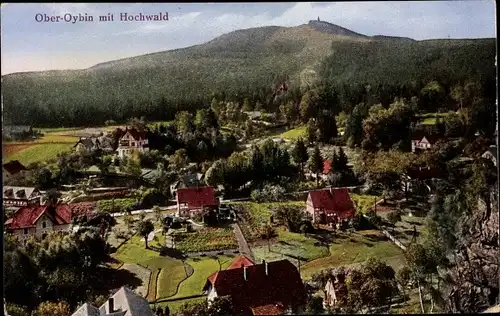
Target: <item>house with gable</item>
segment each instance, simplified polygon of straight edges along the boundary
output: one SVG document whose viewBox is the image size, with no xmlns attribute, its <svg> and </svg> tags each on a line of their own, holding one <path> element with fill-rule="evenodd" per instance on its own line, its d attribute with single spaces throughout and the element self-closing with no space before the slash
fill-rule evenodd
<svg viewBox="0 0 500 316">
<path fill-rule="evenodd" d="M 306 211 L 312 218 L 313 223 L 326 224 L 335 224 L 340 220 L 347 220 L 355 215 L 355 209 L 354 204 L 351 199 L 347 188 L 327 188 L 329 189 L 314 190 L 309 192 L 306 204 Z"/>
<path fill-rule="evenodd" d="M 208 277 L 203 290 L 207 295 L 208 305 L 217 297 L 222 296 L 229 296 L 232 302 L 233 310 L 233 315 L 278 315 L 300 311 L 306 302 L 306 294 L 304 286 L 297 268 L 287 259 L 267 263 L 264 261 L 260 264 L 254 264 L 248 257 L 239 256 L 228 269 L 216 272 Z"/>
<path fill-rule="evenodd" d="M 44 205 L 33 205 L 21 207 L 14 213 L 12 217 L 5 222 L 5 227 L 8 232 L 22 239 L 32 236 L 44 237 L 47 234 L 53 231 L 63 231 L 70 230 L 72 225 L 72 219 L 78 216 L 90 213 L 94 210 L 90 207 L 77 209 L 75 206 L 79 206 L 78 202 L 77 204 L 62 204 L 52 205 L 48 204 Z"/>
<path fill-rule="evenodd" d="M 134 128 L 130 129 L 127 127 L 123 133 L 123 135 L 119 138 L 118 147 L 116 151 L 120 159 L 121 158 L 128 157 L 134 152 L 145 152 L 149 151 L 149 147 L 148 140 L 147 136 L 145 132 L 140 132 Z"/>
<path fill-rule="evenodd" d="M 40 191 L 33 187 L 31 187 L 3 186 L 3 206 L 8 207 L 19 207 L 33 205 L 37 205 L 41 204 L 41 196 Z"/>
<path fill-rule="evenodd" d="M 487 159 L 491 160 L 493 162 L 494 166 L 497 166 L 497 146 L 495 145 L 490 145 L 487 151 L 485 151 L 481 157 Z"/>
<path fill-rule="evenodd" d="M 438 140 L 438 137 L 430 135 L 426 135 L 419 133 L 416 134 L 412 136 L 411 144 L 412 152 L 416 152 L 426 150 L 428 150 L 434 146 Z"/>
<path fill-rule="evenodd" d="M 339 303 L 346 300 L 347 294 L 347 287 L 343 278 L 331 277 L 327 282 L 324 289 L 324 306 L 328 306 L 332 307 L 340 305 Z"/>
<path fill-rule="evenodd" d="M 205 187 L 200 187 L 180 188 L 175 191 L 176 196 L 177 208 L 177 216 L 188 217 L 192 217 L 198 214 L 202 214 L 205 210 L 215 210 L 219 207 L 219 202 L 215 195 L 215 191 L 213 187 L 209 186 L 203 186 Z"/>
<path fill-rule="evenodd" d="M 113 151 L 112 139 L 106 136 L 94 137 L 85 137 L 87 138 L 80 137 L 79 141 L 73 146 L 77 151 L 86 153 L 90 153 L 96 150 L 101 150 L 108 153 L 114 152 Z"/>
<path fill-rule="evenodd" d="M 71 316 L 154 316 L 147 300 L 134 292 L 126 286 L 123 286 L 117 291 L 99 308 L 87 303 L 85 303 L 78 308 Z"/>
<path fill-rule="evenodd" d="M 174 195 L 177 189 L 186 188 L 205 186 L 203 179 L 204 179 L 204 174 L 200 173 L 188 173 L 190 174 L 183 175 L 176 181 L 170 185 L 170 190 L 172 195 Z"/>
</svg>

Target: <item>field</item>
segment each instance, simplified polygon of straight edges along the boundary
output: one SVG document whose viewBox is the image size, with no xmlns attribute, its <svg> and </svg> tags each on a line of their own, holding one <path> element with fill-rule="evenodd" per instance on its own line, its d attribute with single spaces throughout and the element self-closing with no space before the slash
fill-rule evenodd
<svg viewBox="0 0 500 316">
<path fill-rule="evenodd" d="M 78 137 L 57 135 L 51 135 L 46 135 L 38 139 L 27 142 L 8 142 L 3 145 L 3 157 L 6 157 L 5 162 L 12 160 L 19 160 L 22 164 L 26 166 L 32 163 L 37 162 L 50 160 L 57 157 L 57 154 L 71 150 L 78 140 Z"/>
<path fill-rule="evenodd" d="M 175 248 L 184 252 L 192 252 L 213 251 L 238 248 L 238 244 L 233 231 L 232 228 L 204 228 L 195 232 L 187 233 L 175 233 Z"/>
<path fill-rule="evenodd" d="M 451 113 L 453 113 L 454 112 L 450 112 L 448 113 L 427 113 L 418 115 L 416 116 L 423 120 L 420 122 L 424 125 L 435 125 L 437 117 L 439 117 L 443 118 L 447 116 Z"/>
<path fill-rule="evenodd" d="M 199 303 L 206 301 L 206 296 L 201 296 L 203 297 L 197 297 L 189 299 L 172 301 L 162 302 L 154 304 L 150 304 L 151 309 L 155 306 L 165 308 L 163 307 L 168 306 L 171 315 L 179 311 L 180 309 L 184 304 L 191 305 Z"/>
<path fill-rule="evenodd" d="M 294 140 L 300 137 L 304 137 L 306 132 L 306 126 L 304 125 L 287 131 L 280 134 L 279 137 L 282 138 L 292 140 Z"/>
<path fill-rule="evenodd" d="M 384 260 L 396 270 L 404 265 L 404 256 L 402 250 L 395 245 L 390 241 L 378 230 L 367 230 L 365 231 L 359 231 L 352 233 L 337 233 L 337 236 L 329 247 L 330 255 L 308 262 L 301 267 L 301 274 L 304 279 L 310 279 L 313 274 L 323 269 L 331 268 L 343 265 L 357 264 L 362 262 L 372 256 Z"/>
<path fill-rule="evenodd" d="M 12 145 L 10 144 L 5 144 L 4 149 L 7 153 L 11 152 L 11 154 L 6 154 L 5 162 L 13 160 L 18 160 L 22 164 L 26 166 L 32 163 L 51 160 L 57 157 L 59 153 L 70 151 L 74 145 L 74 143 L 41 143 L 25 144 L 27 145 L 17 143 Z M 14 150 L 18 150 L 13 152 L 9 147 L 11 146 L 16 146 Z M 18 147 L 23 146 L 25 147 Z"/>
</svg>

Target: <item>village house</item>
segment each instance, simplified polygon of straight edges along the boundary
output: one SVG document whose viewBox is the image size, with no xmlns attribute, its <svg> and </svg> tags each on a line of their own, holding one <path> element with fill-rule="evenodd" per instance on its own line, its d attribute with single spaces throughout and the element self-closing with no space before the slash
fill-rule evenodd
<svg viewBox="0 0 500 316">
<path fill-rule="evenodd" d="M 88 303 L 85 303 L 76 310 L 71 316 L 154 316 L 147 300 L 134 292 L 126 286 L 122 287 L 105 302 L 102 306 L 98 308 Z"/>
<path fill-rule="evenodd" d="M 488 159 L 492 161 L 495 167 L 496 165 L 497 167 L 497 146 L 495 145 L 490 145 L 487 151 L 483 153 L 482 158 Z"/>
<path fill-rule="evenodd" d="M 145 132 L 140 132 L 133 128 L 131 129 L 126 128 L 123 134 L 119 139 L 118 147 L 116 151 L 117 151 L 119 158 L 129 157 L 133 152 L 145 152 L 149 151 L 148 139 Z"/>
<path fill-rule="evenodd" d="M 233 313 L 236 315 L 278 315 L 286 313 L 296 312 L 306 303 L 306 295 L 304 286 L 297 269 L 288 259 L 266 263 L 264 260 L 261 264 L 254 264 L 251 260 L 243 256 L 239 256 L 228 269 L 216 272 L 208 277 L 203 290 L 207 295 L 207 300 L 210 305 L 216 297 L 225 296 L 230 296 L 233 307 Z"/>
<path fill-rule="evenodd" d="M 424 150 L 428 150 L 434 146 L 438 139 L 437 137 L 429 135 L 425 135 L 423 136 L 419 134 L 412 136 L 411 144 L 412 150 L 412 152 L 416 152 Z"/>
<path fill-rule="evenodd" d="M 3 128 L 3 136 L 4 136 L 15 139 L 19 139 L 28 137 L 33 135 L 33 131 L 32 126 L 26 125 L 4 125 Z"/>
<path fill-rule="evenodd" d="M 19 207 L 31 205 L 39 205 L 41 202 L 41 194 L 36 188 L 32 187 L 3 186 L 3 206 L 8 207 Z"/>
<path fill-rule="evenodd" d="M 113 153 L 112 139 L 108 137 L 104 136 L 99 137 L 88 137 L 86 138 L 80 137 L 79 141 L 73 146 L 77 151 L 85 153 L 90 153 L 96 150 L 101 150 L 108 153 Z"/>
<path fill-rule="evenodd" d="M 410 192 L 414 193 L 421 192 L 431 193 L 434 186 L 432 180 L 442 178 L 444 175 L 443 171 L 436 167 L 421 166 L 417 167 L 411 168 L 405 172 L 402 176 L 401 186 L 402 190 L 406 193 Z"/>
<path fill-rule="evenodd" d="M 188 217 L 192 217 L 196 215 L 201 214 L 206 210 L 213 210 L 218 208 L 219 202 L 215 196 L 215 191 L 213 187 L 209 186 L 203 187 L 181 188 L 176 190 L 177 216 Z"/>
<path fill-rule="evenodd" d="M 349 219 L 355 215 L 355 207 L 350 197 L 348 189 L 344 188 L 331 188 L 327 189 L 315 190 L 309 192 L 306 204 L 306 211 L 312 218 L 313 223 L 326 224 L 336 224 L 340 220 Z"/>
<path fill-rule="evenodd" d="M 204 181 L 203 183 L 204 175 L 205 174 L 199 173 L 192 173 L 185 175 L 181 176 L 179 180 L 175 181 L 170 187 L 171 194 L 173 195 L 177 189 L 194 187 L 198 187 L 205 186 Z"/>
<path fill-rule="evenodd" d="M 86 208 L 82 209 L 79 204 L 65 204 L 51 205 L 47 204 L 45 205 L 33 205 L 21 207 L 14 213 L 12 217 L 5 222 L 6 230 L 14 235 L 23 239 L 32 236 L 44 237 L 49 233 L 53 231 L 66 231 L 71 229 L 71 222 L 74 217 L 86 214 L 92 212 L 93 208 Z"/>
<path fill-rule="evenodd" d="M 325 308 L 327 306 L 332 307 L 340 305 L 339 302 L 345 299 L 347 295 L 347 288 L 343 279 L 338 279 L 334 277 L 328 280 L 325 286 L 324 291 L 325 299 L 324 297 L 323 304 Z"/>
<path fill-rule="evenodd" d="M 28 169 L 17 160 L 14 160 L 4 164 L 3 165 L 4 174 L 9 178 L 19 174 L 21 175 Z"/>
</svg>

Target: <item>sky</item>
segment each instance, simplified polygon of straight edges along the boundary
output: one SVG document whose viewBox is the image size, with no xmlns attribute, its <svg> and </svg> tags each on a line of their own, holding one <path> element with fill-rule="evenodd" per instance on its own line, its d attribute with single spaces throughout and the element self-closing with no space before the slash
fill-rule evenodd
<svg viewBox="0 0 500 316">
<path fill-rule="evenodd" d="M 1 75 L 17 72 L 59 69 L 81 69 L 90 67 L 98 63 L 155 52 L 185 47 L 204 43 L 218 36 L 235 30 L 270 25 L 291 27 L 300 25 L 317 18 L 366 35 L 385 35 L 409 37 L 418 40 L 437 38 L 496 38 L 494 1 L 471 0 L 467 1 L 364 2 L 278 3 L 131 3 L 121 4 L 99 3 L 3 3 L 1 7 Z M 168 11 L 168 21 L 119 21 L 120 14 L 164 14 Z M 37 22 L 36 18 L 56 16 L 76 18 L 80 15 L 94 16 L 94 22 Z M 99 22 L 99 16 L 113 14 L 114 22 Z"/>
</svg>

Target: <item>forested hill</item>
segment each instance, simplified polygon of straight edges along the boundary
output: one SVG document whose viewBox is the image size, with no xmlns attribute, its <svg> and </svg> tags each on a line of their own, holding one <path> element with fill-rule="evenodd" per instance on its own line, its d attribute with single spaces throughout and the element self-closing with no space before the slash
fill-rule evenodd
<svg viewBox="0 0 500 316">
<path fill-rule="evenodd" d="M 445 79 L 454 82 L 470 77 L 487 77 L 494 73 L 495 39 L 418 41 L 387 36 L 369 37 L 326 22 L 311 21 L 307 24 L 290 28 L 273 26 L 234 31 L 201 45 L 129 58 L 100 64 L 84 70 L 49 71 L 11 74 L 2 77 L 4 121 L 13 124 L 32 124 L 36 126 L 65 126 L 100 125 L 107 120 L 124 121 L 133 116 L 144 116 L 152 120 L 172 119 L 176 111 L 183 109 L 194 109 L 209 104 L 214 95 L 220 100 L 242 100 L 247 97 L 253 105 L 257 101 L 266 105 L 272 101 L 273 92 L 285 79 L 292 91 L 311 86 L 317 79 L 325 79 L 339 84 L 370 81 L 390 83 L 411 82 L 417 79 Z"/>
</svg>

